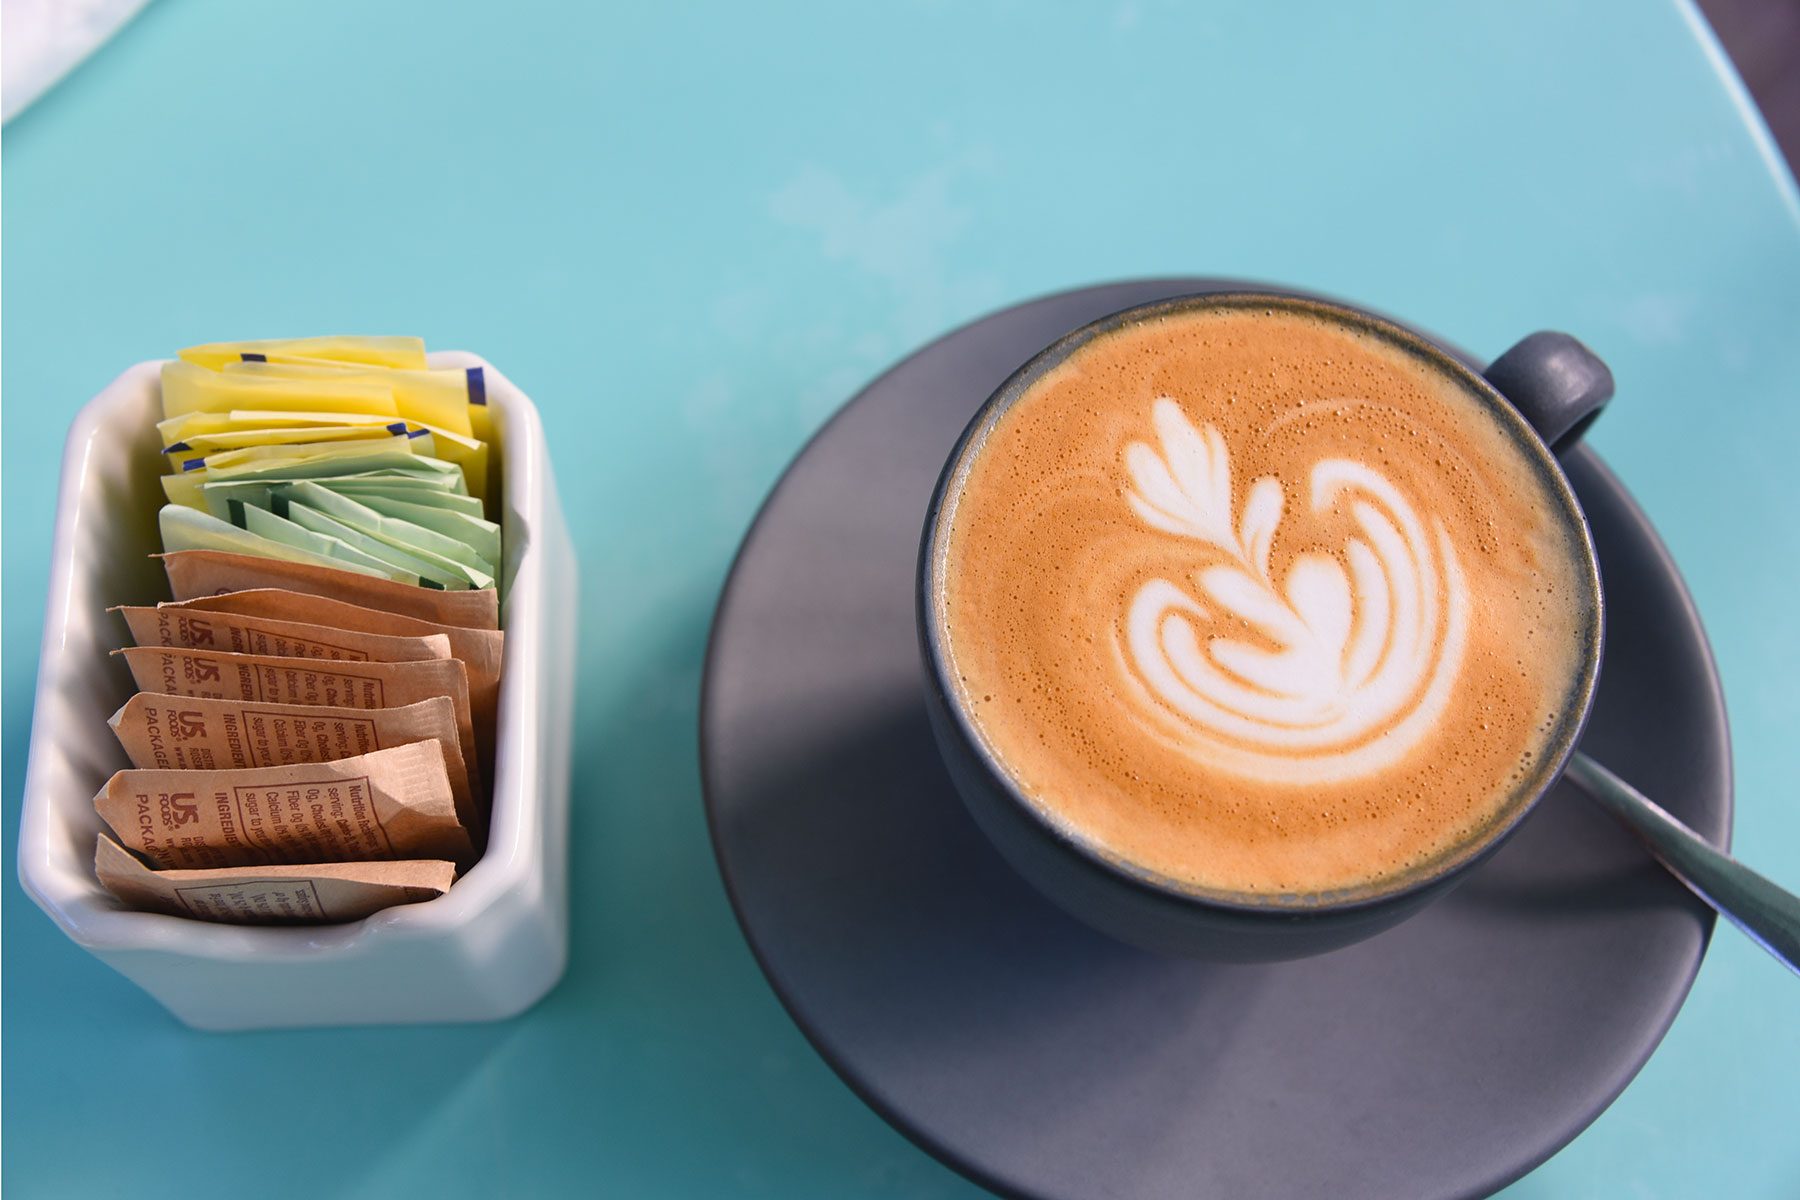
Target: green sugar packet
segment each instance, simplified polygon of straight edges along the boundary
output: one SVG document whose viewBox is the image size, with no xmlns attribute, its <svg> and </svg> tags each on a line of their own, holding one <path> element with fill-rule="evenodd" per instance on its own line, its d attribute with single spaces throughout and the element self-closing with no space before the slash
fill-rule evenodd
<svg viewBox="0 0 1800 1200">
<path fill-rule="evenodd" d="M 198 487 L 201 506 L 212 516 L 235 525 L 243 525 L 231 509 L 232 502 L 264 510 L 272 510 L 272 491 L 279 483 L 256 481 L 230 481 L 226 482 L 202 482 Z"/>
<path fill-rule="evenodd" d="M 337 520 L 329 514 L 298 501 L 278 499 L 277 503 L 287 519 L 308 529 L 340 540 L 360 551 L 404 570 L 416 573 L 423 582 L 448 590 L 493 587 L 491 576 L 451 562 L 391 544 Z"/>
<path fill-rule="evenodd" d="M 421 480 L 429 482 L 438 489 L 466 496 L 470 495 L 462 468 L 453 463 L 424 455 L 414 454 L 391 465 L 366 470 L 361 467 L 343 474 L 349 474 Z M 310 479 L 330 476 L 309 476 Z"/>
<path fill-rule="evenodd" d="M 494 566 L 464 542 L 402 518 L 385 515 L 351 497 L 339 494 L 316 482 L 304 481 L 282 486 L 274 495 L 276 511 L 285 503 L 302 503 L 386 544 L 431 561 L 443 560 L 445 565 L 454 564 L 489 580 L 497 573 Z M 472 586 L 485 587 L 492 583 L 475 582 Z"/>
<path fill-rule="evenodd" d="M 177 504 L 168 504 L 159 511 L 159 525 L 164 551 L 170 553 L 187 550 L 215 550 L 302 563 L 313 566 L 350 570 L 358 573 L 393 578 L 389 571 L 373 569 L 264 537 L 219 520 L 200 510 Z"/>
<path fill-rule="evenodd" d="M 352 475 L 326 477 L 316 481 L 324 486 L 351 496 L 378 495 L 479 517 L 484 510 L 479 498 L 448 491 L 454 482 L 448 475 L 419 476 L 371 472 Z M 236 498 L 258 508 L 272 509 L 271 492 L 288 480 L 278 479 L 237 479 L 213 480 L 210 474 L 202 470 L 180 475 L 162 476 L 162 485 L 169 501 L 203 510 L 223 521 L 232 521 L 228 503 Z"/>
<path fill-rule="evenodd" d="M 368 476 L 326 478 L 317 482 L 342 495 L 349 496 L 373 507 L 370 499 L 377 498 L 466 515 L 484 520 L 485 507 L 479 498 L 416 484 L 412 481 L 379 479 Z"/>
<path fill-rule="evenodd" d="M 486 563 L 497 567 L 502 557 L 501 526 L 479 516 L 415 503 L 378 494 L 355 495 L 361 503 L 384 516 L 403 520 L 453 539 L 467 546 Z"/>
<path fill-rule="evenodd" d="M 269 511 L 234 501 L 231 506 L 232 524 L 267 541 L 328 559 L 334 565 L 352 565 L 367 573 L 377 573 L 396 581 L 418 585 L 423 573 L 410 569 L 410 565 L 368 553 L 362 548 L 327 531 L 310 529 Z"/>
</svg>

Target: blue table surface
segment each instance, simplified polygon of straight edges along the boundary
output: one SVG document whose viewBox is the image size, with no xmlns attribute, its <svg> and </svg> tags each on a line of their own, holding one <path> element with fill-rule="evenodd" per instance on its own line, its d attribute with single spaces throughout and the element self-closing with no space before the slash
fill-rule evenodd
<svg viewBox="0 0 1800 1200">
<path fill-rule="evenodd" d="M 1739 854 L 1799 886 L 1800 526 L 1793 471 L 1800 434 L 1800 202 L 1744 92 L 1696 15 L 1682 4 L 1023 4 L 592 6 L 329 2 L 297 7 L 163 0 L 4 134 L 4 263 L 4 1179 L 15 1195 L 175 1195 L 224 1186 L 270 1195 L 972 1196 L 977 1191 L 882 1123 L 811 1052 L 758 973 L 727 908 L 704 830 L 695 752 L 696 704 L 707 621 L 732 553 L 759 501 L 809 433 L 865 380 L 923 340 L 1000 305 L 1051 290 L 1130 275 L 1212 273 L 1286 281 L 1357 298 L 1491 353 L 1540 326 L 1576 331 L 1614 366 L 1619 400 L 1591 438 L 1658 521 L 1710 626 L 1734 722 Z M 573 829 L 573 955 L 565 981 L 528 1016 L 496 1026 L 215 1035 L 195 1034 L 66 939 L 16 888 L 14 860 L 60 443 L 74 410 L 126 365 L 201 340 L 329 331 L 408 332 L 491 357 L 541 405 L 584 573 Z M 1686 1007 L 1644 1073 L 1592 1128 L 1507 1196 L 1800 1196 L 1800 981 L 1722 926 Z"/>
</svg>

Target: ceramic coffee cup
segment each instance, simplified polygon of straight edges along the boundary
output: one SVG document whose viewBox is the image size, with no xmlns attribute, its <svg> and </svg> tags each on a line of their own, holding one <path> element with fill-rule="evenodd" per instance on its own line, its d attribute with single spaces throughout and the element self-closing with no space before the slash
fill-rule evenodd
<svg viewBox="0 0 1800 1200">
<path fill-rule="evenodd" d="M 1028 361 L 980 407 L 946 462 L 926 515 L 916 581 L 917 619 L 930 719 L 942 757 L 971 816 L 1017 873 L 1065 911 L 1110 936 L 1153 951 L 1223 961 L 1270 961 L 1306 956 L 1345 946 L 1389 928 L 1441 896 L 1499 847 L 1557 781 L 1588 716 L 1598 672 L 1603 618 L 1592 538 L 1555 455 L 1575 445 L 1610 397 L 1614 386 L 1607 367 L 1572 336 L 1536 332 L 1515 345 L 1480 374 L 1422 336 L 1363 310 L 1291 295 L 1234 293 L 1183 297 L 1125 310 L 1072 332 Z M 1034 803 L 1003 763 L 953 683 L 941 596 L 951 516 L 971 463 L 982 453 L 989 431 L 1030 388 L 1095 339 L 1142 323 L 1227 304 L 1253 305 L 1321 317 L 1385 339 L 1483 401 L 1547 486 L 1570 544 L 1579 546 L 1592 617 L 1579 632 L 1577 684 L 1531 768 L 1521 800 L 1431 870 L 1406 876 L 1389 889 L 1348 895 L 1235 895 L 1194 888 L 1107 852 Z"/>
</svg>

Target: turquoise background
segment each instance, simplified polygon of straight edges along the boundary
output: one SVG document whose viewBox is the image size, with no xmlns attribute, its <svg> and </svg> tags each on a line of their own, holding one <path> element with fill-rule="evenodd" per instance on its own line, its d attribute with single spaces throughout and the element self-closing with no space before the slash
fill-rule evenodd
<svg viewBox="0 0 1800 1200">
<path fill-rule="evenodd" d="M 1689 8 L 1664 4 L 970 4 L 836 5 L 261 4 L 160 0 L 75 76 L 6 129 L 4 141 L 4 1184 L 13 1195 L 186 1195 L 196 1188 L 287 1195 L 972 1196 L 976 1191 L 883 1125 L 812 1054 L 758 974 L 729 913 L 704 834 L 695 757 L 696 696 L 708 618 L 732 552 L 760 499 L 809 433 L 870 376 L 923 340 L 994 307 L 1054 289 L 1133 275 L 1232 274 L 1292 282 L 1366 301 L 1490 353 L 1539 326 L 1577 331 L 1613 364 L 1620 397 L 1592 438 L 1660 525 L 1710 624 L 1731 710 L 1739 767 L 1738 852 L 1792 886 L 1800 885 L 1799 505 L 1800 202 L 1734 76 Z M 13 862 L 60 445 L 74 410 L 125 366 L 197 341 L 326 331 L 411 332 L 490 356 L 541 406 L 584 571 L 574 815 L 573 956 L 566 980 L 530 1015 L 498 1026 L 209 1036 L 186 1031 L 134 987 L 71 945 L 16 887 Z M 1659 1054 L 1611 1111 L 1508 1196 L 1789 1197 L 1800 1194 L 1800 982 L 1725 928 Z"/>
</svg>

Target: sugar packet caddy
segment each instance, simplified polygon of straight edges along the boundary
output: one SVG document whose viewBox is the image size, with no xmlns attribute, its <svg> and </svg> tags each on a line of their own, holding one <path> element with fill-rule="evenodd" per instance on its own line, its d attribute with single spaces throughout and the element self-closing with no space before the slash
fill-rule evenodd
<svg viewBox="0 0 1800 1200">
<path fill-rule="evenodd" d="M 102 611 L 110 604 L 155 604 L 171 594 L 159 560 L 155 519 L 162 488 L 143 468 L 158 455 L 158 362 L 130 369 L 76 416 L 65 453 L 19 848 L 20 877 L 27 891 L 72 939 L 136 981 L 189 1024 L 216 1029 L 497 1019 L 527 1008 L 560 976 L 566 953 L 566 814 L 577 607 L 573 558 L 536 412 L 511 383 L 474 355 L 440 352 L 431 366 L 484 368 L 501 478 L 495 515 L 505 527 L 506 673 L 499 700 L 490 850 L 440 898 L 388 909 L 345 924 L 299 929 L 230 926 L 124 910 L 99 884 L 92 861 L 100 826 L 91 797 L 126 758 L 101 725 L 131 694 L 129 671 L 106 653 L 119 644 L 118 620 Z M 415 592 L 427 606 L 454 595 L 450 609 L 415 610 L 406 588 L 369 578 L 374 594 L 357 602 L 495 630 L 500 624 L 495 594 Z M 222 567 L 251 570 L 249 586 L 317 587 L 318 573 L 276 583 L 255 562 Z M 204 591 L 227 587 L 215 573 Z"/>
</svg>

